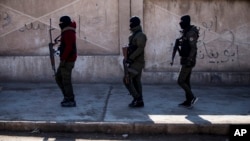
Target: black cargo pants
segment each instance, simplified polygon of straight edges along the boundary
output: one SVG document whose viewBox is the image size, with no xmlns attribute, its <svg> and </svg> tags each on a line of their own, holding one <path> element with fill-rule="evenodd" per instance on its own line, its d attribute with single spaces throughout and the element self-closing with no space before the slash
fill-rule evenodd
<svg viewBox="0 0 250 141">
<path fill-rule="evenodd" d="M 194 97 L 194 96 L 191 89 L 190 80 L 193 67 L 188 67 L 184 65 L 182 65 L 182 66 L 179 73 L 178 82 L 179 86 L 185 91 L 186 101 L 191 102 Z"/>
</svg>

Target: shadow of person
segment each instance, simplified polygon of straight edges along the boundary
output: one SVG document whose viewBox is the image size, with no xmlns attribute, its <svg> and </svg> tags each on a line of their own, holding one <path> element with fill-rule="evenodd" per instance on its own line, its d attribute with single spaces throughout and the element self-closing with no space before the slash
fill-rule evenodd
<svg viewBox="0 0 250 141">
<path fill-rule="evenodd" d="M 204 119 L 198 115 L 187 115 L 185 118 L 190 121 L 194 123 L 195 124 L 208 125 L 213 124 L 209 121 Z"/>
</svg>

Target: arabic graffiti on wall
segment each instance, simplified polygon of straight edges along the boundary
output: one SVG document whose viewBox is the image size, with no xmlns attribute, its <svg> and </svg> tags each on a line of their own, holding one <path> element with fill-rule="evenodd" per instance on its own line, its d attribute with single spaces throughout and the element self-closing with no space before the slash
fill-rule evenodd
<svg viewBox="0 0 250 141">
<path fill-rule="evenodd" d="M 200 30 L 200 37 L 198 41 L 198 45 L 199 49 L 198 56 L 199 59 L 205 59 L 209 62 L 207 63 L 216 64 L 234 62 L 238 61 L 239 56 L 238 51 L 239 53 L 239 47 L 235 42 L 235 33 L 231 30 L 226 29 L 223 33 L 219 34 L 218 32 L 217 34 L 217 25 L 218 20 L 216 16 L 215 16 L 213 21 L 206 22 L 202 22 L 202 30 Z M 206 41 L 206 39 L 208 32 L 210 32 L 214 34 L 218 37 L 211 41 Z M 226 39 L 224 38 L 226 35 Z"/>
</svg>

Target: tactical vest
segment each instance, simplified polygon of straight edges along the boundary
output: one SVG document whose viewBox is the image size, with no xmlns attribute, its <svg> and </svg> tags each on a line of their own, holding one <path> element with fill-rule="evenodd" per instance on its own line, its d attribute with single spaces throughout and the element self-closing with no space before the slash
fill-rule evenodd
<svg viewBox="0 0 250 141">
<path fill-rule="evenodd" d="M 181 48 L 180 49 L 180 56 L 185 58 L 189 56 L 191 49 L 191 47 L 190 47 L 187 35 L 188 32 L 193 31 L 197 34 L 197 39 L 194 40 L 197 40 L 199 36 L 199 31 L 195 26 L 191 26 L 189 30 L 187 32 L 183 33 L 183 36 L 179 39 L 181 40 L 180 43 Z"/>
<path fill-rule="evenodd" d="M 129 42 L 128 46 L 129 45 L 127 52 L 128 50 L 127 55 L 128 53 L 128 57 L 139 47 L 137 45 L 133 45 L 132 43 L 134 38 L 135 38 L 136 34 L 142 32 L 142 30 L 139 30 L 134 33 L 133 34 L 130 39 Z"/>
</svg>

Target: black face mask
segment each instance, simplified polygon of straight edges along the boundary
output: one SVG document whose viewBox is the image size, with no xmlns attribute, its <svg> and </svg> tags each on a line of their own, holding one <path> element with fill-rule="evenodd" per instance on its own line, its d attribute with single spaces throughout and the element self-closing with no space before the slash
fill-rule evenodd
<svg viewBox="0 0 250 141">
<path fill-rule="evenodd" d="M 187 29 L 190 25 L 190 16 L 188 15 L 181 17 L 181 22 L 179 23 L 181 28 L 183 29 Z"/>
<path fill-rule="evenodd" d="M 62 30 L 63 29 L 68 26 L 69 25 L 67 25 L 64 23 L 60 23 L 59 26 Z"/>
<path fill-rule="evenodd" d="M 131 29 L 135 27 L 140 25 L 140 19 L 137 17 L 132 17 L 130 20 L 130 27 Z"/>
<path fill-rule="evenodd" d="M 60 24 L 59 25 L 61 29 L 63 29 L 71 24 L 71 20 L 70 17 L 66 16 L 64 16 L 60 18 Z"/>
<path fill-rule="evenodd" d="M 178 24 L 180 24 L 181 29 L 185 29 L 189 27 L 189 24 L 184 22 L 185 21 L 182 21 Z"/>
<path fill-rule="evenodd" d="M 131 29 L 139 25 L 140 24 L 134 23 L 132 23 L 131 21 L 130 26 Z"/>
</svg>

